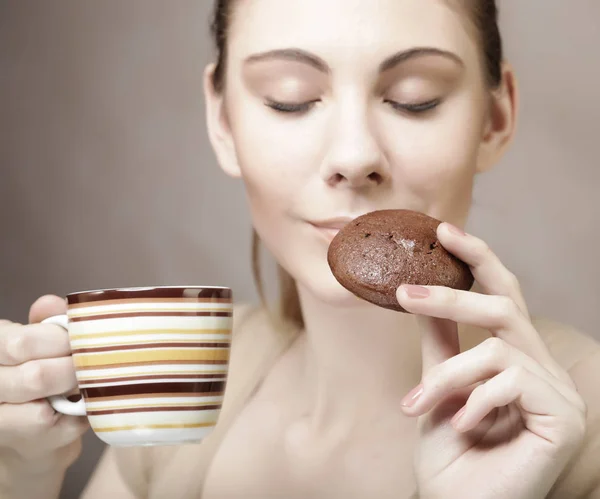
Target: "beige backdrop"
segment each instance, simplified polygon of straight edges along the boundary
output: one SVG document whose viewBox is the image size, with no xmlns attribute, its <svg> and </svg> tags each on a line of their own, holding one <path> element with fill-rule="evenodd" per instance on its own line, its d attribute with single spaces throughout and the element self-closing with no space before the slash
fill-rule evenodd
<svg viewBox="0 0 600 499">
<path fill-rule="evenodd" d="M 226 178 L 217 167 L 206 138 L 201 90 L 203 66 L 212 53 L 207 28 L 211 0 L 111 0 L 83 2 L 79 0 L 0 0 L 0 317 L 23 321 L 29 304 L 37 295 L 109 286 L 185 283 L 225 284 L 233 286 L 238 300 L 255 300 L 249 267 L 249 219 L 240 185 Z M 599 293 L 598 234 L 600 170 L 597 157 L 600 116 L 599 86 L 600 4 L 595 0 L 503 0 L 500 5 L 507 50 L 520 75 L 523 105 L 517 142 L 500 167 L 479 181 L 470 230 L 486 239 L 520 278 L 533 311 L 570 323 L 600 338 L 597 326 Z M 93 435 L 88 434 L 86 454 L 68 475 L 63 498 L 76 498 L 101 447 Z"/>
</svg>

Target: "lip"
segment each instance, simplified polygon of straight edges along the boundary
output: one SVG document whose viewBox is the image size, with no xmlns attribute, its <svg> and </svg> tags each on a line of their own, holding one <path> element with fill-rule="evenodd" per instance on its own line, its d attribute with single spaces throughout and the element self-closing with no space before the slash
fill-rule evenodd
<svg viewBox="0 0 600 499">
<path fill-rule="evenodd" d="M 340 230 L 357 217 L 338 217 L 325 220 L 315 221 L 309 221 L 308 223 L 317 230 L 317 231 L 329 244 L 333 240 Z"/>
<path fill-rule="evenodd" d="M 324 229 L 332 229 L 339 230 L 343 228 L 355 218 L 352 217 L 339 217 L 325 220 L 317 221 L 310 221 L 309 223 L 317 228 Z"/>
</svg>

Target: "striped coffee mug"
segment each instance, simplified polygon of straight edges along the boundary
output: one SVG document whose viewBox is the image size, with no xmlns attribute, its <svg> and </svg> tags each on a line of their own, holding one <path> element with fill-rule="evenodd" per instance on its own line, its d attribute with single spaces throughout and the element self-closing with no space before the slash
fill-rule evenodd
<svg viewBox="0 0 600 499">
<path fill-rule="evenodd" d="M 96 435 L 107 444 L 117 446 L 173 445 L 201 441 L 214 427 L 219 415 L 226 384 L 230 347 L 233 309 L 231 289 L 222 287 L 191 286 L 111 289 L 73 293 L 67 296 L 68 310 L 66 315 L 52 317 L 42 322 L 60 325 L 68 331 L 77 380 L 82 399 L 74 403 L 63 395 L 50 397 L 49 401 L 56 411 L 68 415 L 87 416 Z"/>
</svg>

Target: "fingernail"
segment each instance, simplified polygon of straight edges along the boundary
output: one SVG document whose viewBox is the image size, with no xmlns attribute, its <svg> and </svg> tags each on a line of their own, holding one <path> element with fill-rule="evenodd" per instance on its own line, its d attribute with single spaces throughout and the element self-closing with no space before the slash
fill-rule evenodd
<svg viewBox="0 0 600 499">
<path fill-rule="evenodd" d="M 450 422 L 454 425 L 458 424 L 463 415 L 465 414 L 466 410 L 466 406 L 463 406 L 455 415 Z"/>
<path fill-rule="evenodd" d="M 424 385 L 420 384 L 414 388 L 402 399 L 401 404 L 404 407 L 410 407 L 414 406 L 420 397 L 423 393 L 423 386 Z"/>
<path fill-rule="evenodd" d="M 466 232 L 465 232 L 461 229 L 449 223 L 447 223 L 448 229 L 452 234 L 459 236 L 466 236 Z"/>
<path fill-rule="evenodd" d="M 403 288 L 408 296 L 413 299 L 422 299 L 430 297 L 430 291 L 427 287 L 412 285 L 403 285 Z"/>
</svg>

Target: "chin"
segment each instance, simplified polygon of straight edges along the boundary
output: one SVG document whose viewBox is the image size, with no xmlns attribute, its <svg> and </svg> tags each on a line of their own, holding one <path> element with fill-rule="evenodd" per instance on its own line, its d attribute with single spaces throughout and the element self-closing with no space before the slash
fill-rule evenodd
<svg viewBox="0 0 600 499">
<path fill-rule="evenodd" d="M 356 296 L 341 285 L 333 275 L 327 261 L 327 250 L 332 238 L 328 233 L 325 238 L 321 232 L 315 237 L 314 228 L 303 226 L 301 231 L 289 231 L 281 230 L 276 233 L 272 231 L 264 233 L 265 237 L 260 238 L 276 260 L 293 278 L 302 292 L 307 293 L 319 301 L 330 306 L 344 308 L 368 307 L 372 305 Z M 286 244 L 282 245 L 283 240 Z"/>
<path fill-rule="evenodd" d="M 335 278 L 331 272 L 326 262 L 322 262 L 324 264 L 317 266 L 323 269 L 319 272 L 298 272 L 294 277 L 299 286 L 303 288 L 305 292 L 309 293 L 318 300 L 323 303 L 334 307 L 345 308 L 367 307 L 373 306 L 361 299 L 343 287 Z"/>
</svg>

